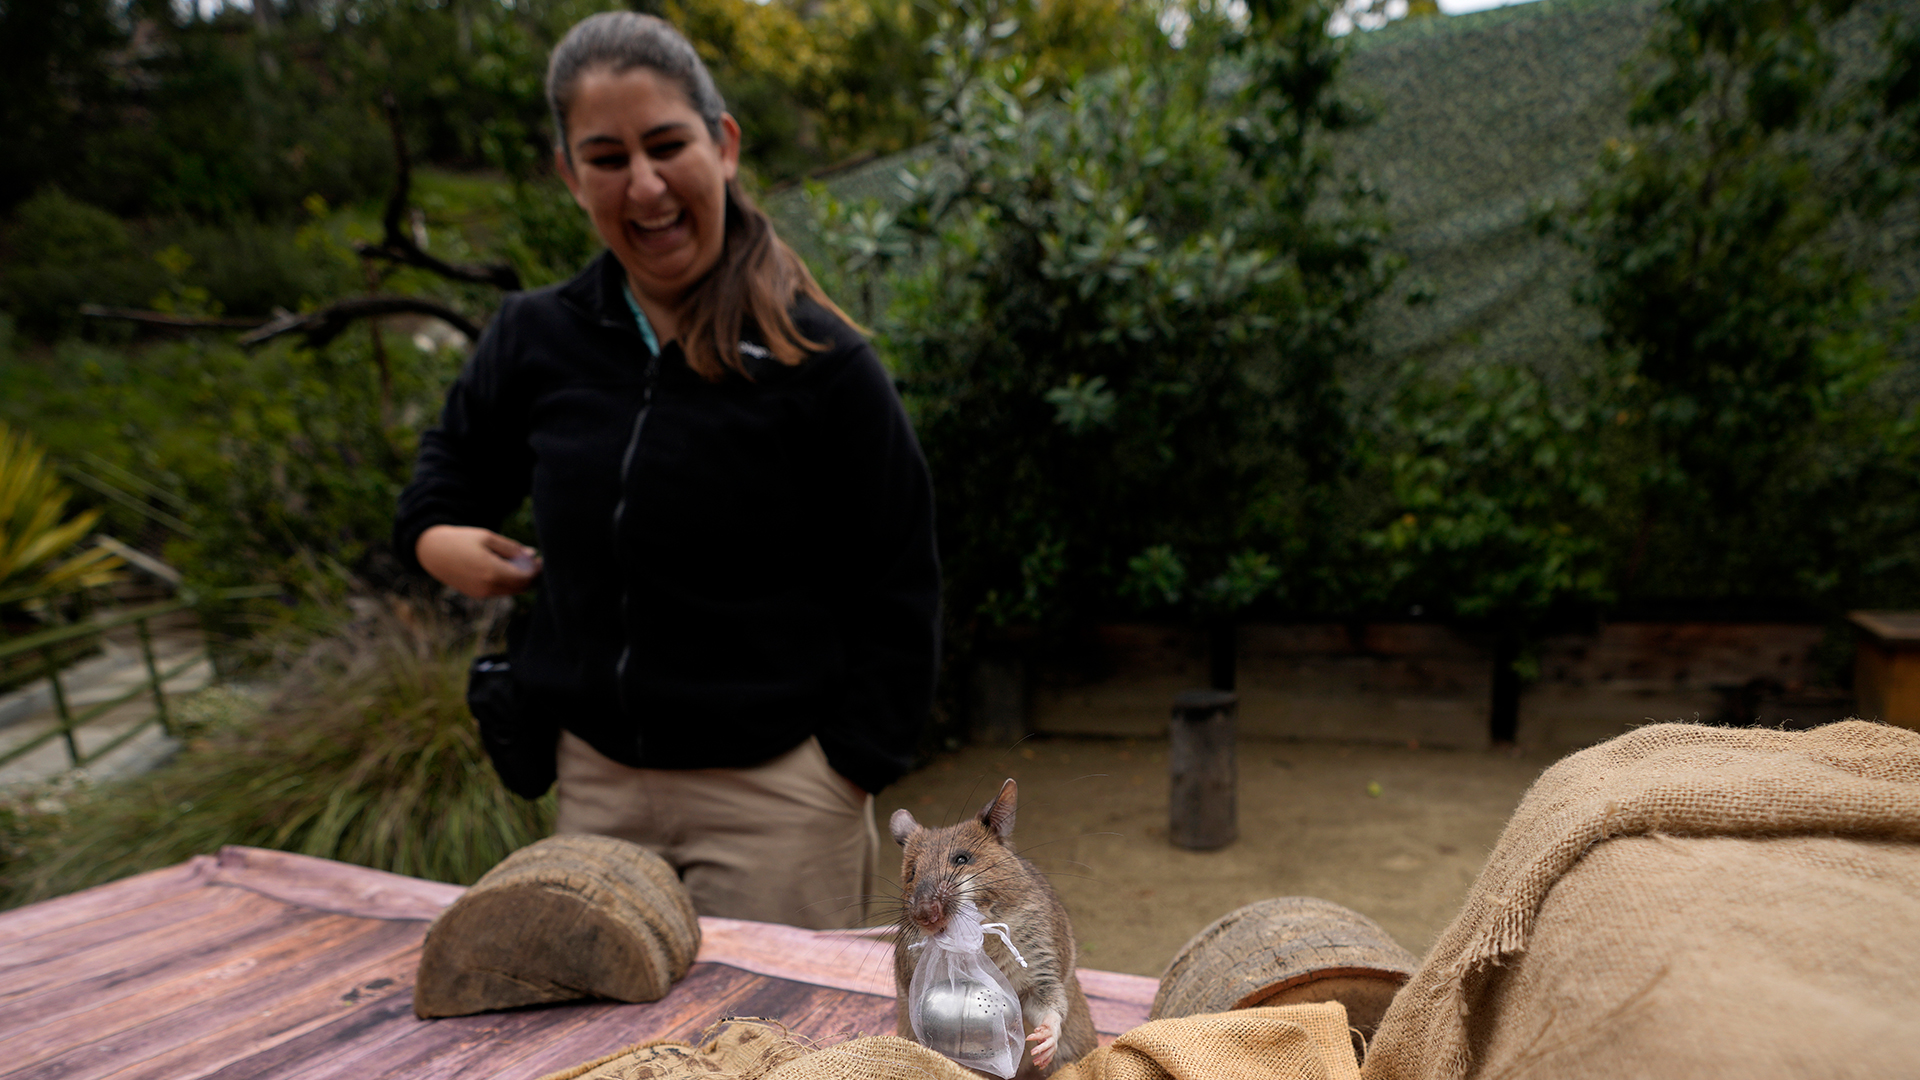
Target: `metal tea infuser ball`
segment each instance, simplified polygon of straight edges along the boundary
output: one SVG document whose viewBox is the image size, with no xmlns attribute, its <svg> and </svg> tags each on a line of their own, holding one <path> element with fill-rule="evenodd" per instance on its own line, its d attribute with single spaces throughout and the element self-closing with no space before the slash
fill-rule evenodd
<svg viewBox="0 0 1920 1080">
<path fill-rule="evenodd" d="M 974 1058 L 992 1055 L 999 1049 L 1008 1024 L 1018 1027 L 1020 1019 L 998 988 L 970 979 L 936 981 L 928 986 L 921 999 L 922 1032 L 928 1048 L 952 1058 Z"/>
</svg>

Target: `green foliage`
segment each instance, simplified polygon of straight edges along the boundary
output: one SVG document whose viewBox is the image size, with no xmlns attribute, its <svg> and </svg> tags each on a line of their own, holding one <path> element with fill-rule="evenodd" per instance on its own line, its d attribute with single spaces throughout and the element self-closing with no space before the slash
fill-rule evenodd
<svg viewBox="0 0 1920 1080">
<path fill-rule="evenodd" d="M 1570 235 L 1594 266 L 1581 296 L 1600 315 L 1626 409 L 1647 449 L 1637 492 L 1643 515 L 1627 585 L 1665 595 L 1739 595 L 1760 586 L 1778 595 L 1799 592 L 1812 569 L 1813 547 L 1767 535 L 1763 523 L 1814 520 L 1844 508 L 1804 466 L 1817 445 L 1855 434 L 1826 426 L 1846 395 L 1868 391 L 1885 357 L 1887 337 L 1878 330 L 1866 269 L 1845 243 L 1858 176 L 1835 175 L 1826 162 L 1860 158 L 1823 149 L 1823 136 L 1858 145 L 1860 136 L 1842 124 L 1831 27 L 1852 5 L 1842 0 L 1813 5 L 1781 0 L 1668 0 L 1656 25 L 1630 115 L 1633 137 L 1609 146 Z"/>
<path fill-rule="evenodd" d="M 357 258 L 340 259 L 344 250 L 316 250 L 293 224 L 269 224 L 247 219 L 216 226 L 179 218 L 132 226 L 97 207 L 76 200 L 57 189 L 48 189 L 18 206 L 5 240 L 11 256 L 0 270 L 0 306 L 13 313 L 25 335 L 42 340 L 102 327 L 83 323 L 79 311 L 82 304 L 158 309 L 189 314 L 269 315 L 276 308 L 293 309 L 364 286 Z"/>
<path fill-rule="evenodd" d="M 1608 411 L 1601 400 L 1568 407 L 1552 402 L 1536 375 L 1517 369 L 1483 365 L 1450 382 L 1436 383 L 1406 371 L 1403 394 L 1387 424 L 1388 469 L 1399 517 L 1364 535 L 1364 543 L 1389 559 L 1380 587 L 1400 607 L 1414 602 L 1444 617 L 1535 625 L 1556 607 L 1568 604 L 1591 605 L 1611 600 L 1607 508 Z"/>
<path fill-rule="evenodd" d="M 385 334 L 390 390 L 383 390 L 367 327 L 361 326 L 319 353 L 282 340 L 253 352 L 209 339 L 189 339 L 122 351 L 70 341 L 55 351 L 48 365 L 58 374 L 16 400 L 55 451 L 76 460 L 89 451 L 138 475 L 162 480 L 194 508 L 184 516 L 195 533 L 170 539 L 166 557 L 199 585 L 282 583 L 300 595 L 336 596 L 355 579 L 389 580 L 394 572 L 387 548 L 395 500 L 407 477 L 419 432 L 432 419 L 458 358 Z"/>
<path fill-rule="evenodd" d="M 56 477 L 43 452 L 31 438 L 0 421 L 0 610 L 31 601 L 42 601 L 55 594 L 102 586 L 116 580 L 123 560 L 100 547 L 74 551 L 98 521 L 98 512 L 87 511 L 69 517 L 65 511 L 71 494 Z"/>
<path fill-rule="evenodd" d="M 34 337 L 49 337 L 79 328 L 79 305 L 90 302 L 111 305 L 142 305 L 163 279 L 164 270 L 141 256 L 126 225 L 108 212 L 75 199 L 53 187 L 20 204 L 6 233 L 7 261 L 0 269 L 0 305 L 13 315 L 22 331 Z"/>
<path fill-rule="evenodd" d="M 936 481 L 951 606 L 964 620 L 1052 625 L 1134 610 L 1232 611 L 1274 593 L 1288 533 L 1328 534 L 1304 522 L 1322 505 L 1298 493 L 1336 482 L 1343 470 L 1345 408 L 1332 367 L 1336 356 L 1364 347 L 1354 323 L 1389 274 L 1367 199 L 1334 192 L 1323 136 L 1349 120 L 1322 83 L 1296 88 L 1274 56 L 1311 55 L 1324 73 L 1338 70 L 1338 48 L 1309 4 L 1283 25 L 1258 22 L 1240 60 L 1198 43 L 1224 26 L 1200 24 L 1180 52 L 1153 35 L 1134 42 L 1128 63 L 1100 75 L 1067 78 L 1056 93 L 1011 49 L 1012 23 L 955 25 L 938 43 L 943 66 L 929 89 L 942 126 L 935 152 L 902 175 L 908 197 L 901 206 L 849 208 L 816 198 L 845 281 L 887 304 L 875 317 L 885 350 L 903 377 Z M 1265 138 L 1296 104 L 1306 110 L 1287 138 Z"/>
<path fill-rule="evenodd" d="M 33 792 L 0 805 L 0 907 L 10 907 L 171 864 L 231 843 L 267 847 L 345 861 L 434 880 L 471 883 L 508 853 L 551 832 L 552 799 L 529 803 L 506 792 L 486 761 L 464 699 L 467 665 L 477 642 L 432 613 L 394 607 L 312 640 L 289 666 L 272 699 L 260 705 L 230 691 L 205 690 L 182 711 L 186 748 L 169 766 L 113 788 Z"/>
<path fill-rule="evenodd" d="M 599 236 L 563 184 L 554 179 L 515 184 L 500 197 L 504 223 L 500 252 L 514 266 L 526 288 L 536 288 L 570 278 L 602 248 Z"/>
</svg>

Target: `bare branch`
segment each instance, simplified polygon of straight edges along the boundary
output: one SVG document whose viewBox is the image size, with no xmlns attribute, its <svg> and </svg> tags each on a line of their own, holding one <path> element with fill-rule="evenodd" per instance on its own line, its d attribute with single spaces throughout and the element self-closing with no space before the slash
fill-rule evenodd
<svg viewBox="0 0 1920 1080">
<path fill-rule="evenodd" d="M 384 235 L 378 244 L 357 243 L 354 248 L 362 257 L 382 259 L 427 270 L 452 280 L 491 285 L 505 291 L 517 291 L 522 287 L 517 272 L 509 264 L 469 265 L 452 264 L 436 258 L 421 249 L 406 227 L 406 212 L 409 199 L 411 165 L 395 97 L 389 89 L 382 97 L 394 145 L 396 176 L 386 207 L 383 221 Z"/>
<path fill-rule="evenodd" d="M 83 304 L 80 308 L 81 315 L 92 318 L 125 320 L 152 326 L 177 329 L 250 329 L 260 324 L 260 318 L 186 316 L 167 312 L 106 306 L 93 304 Z"/>
<path fill-rule="evenodd" d="M 329 343 L 357 319 L 399 314 L 420 314 L 437 318 L 456 329 L 470 341 L 478 340 L 480 328 L 465 316 L 442 303 L 417 297 L 382 295 L 370 295 L 340 300 L 308 313 L 284 315 L 242 336 L 238 341 L 244 346 L 252 347 L 288 333 L 302 333 L 310 347 L 319 348 Z"/>
</svg>

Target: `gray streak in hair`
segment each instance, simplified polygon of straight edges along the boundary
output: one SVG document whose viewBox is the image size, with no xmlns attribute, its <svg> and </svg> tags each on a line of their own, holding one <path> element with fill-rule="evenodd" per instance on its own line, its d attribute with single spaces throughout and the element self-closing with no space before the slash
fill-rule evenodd
<svg viewBox="0 0 1920 1080">
<path fill-rule="evenodd" d="M 679 86 L 716 141 L 720 139 L 724 103 L 708 71 L 690 42 L 666 21 L 650 15 L 619 11 L 596 14 L 576 24 L 556 47 L 551 55 L 545 87 L 552 115 L 556 143 L 571 164 L 571 150 L 568 143 L 567 114 L 582 76 L 591 71 L 604 69 L 616 74 L 638 67 L 657 72 Z"/>
</svg>

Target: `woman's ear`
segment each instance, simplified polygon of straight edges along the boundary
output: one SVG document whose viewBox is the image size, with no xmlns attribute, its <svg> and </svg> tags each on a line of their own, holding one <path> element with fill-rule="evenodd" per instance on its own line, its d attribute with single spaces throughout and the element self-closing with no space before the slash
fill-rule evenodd
<svg viewBox="0 0 1920 1080">
<path fill-rule="evenodd" d="M 741 131 L 737 122 L 730 113 L 723 113 L 720 119 L 721 136 L 719 150 L 723 167 L 724 179 L 730 181 L 735 179 L 738 167 L 741 138 Z"/>
</svg>

